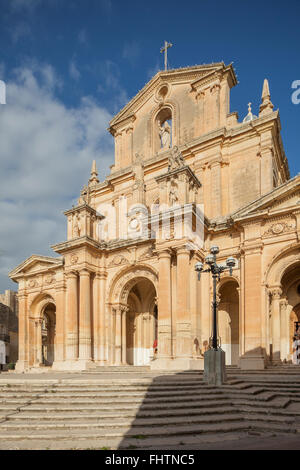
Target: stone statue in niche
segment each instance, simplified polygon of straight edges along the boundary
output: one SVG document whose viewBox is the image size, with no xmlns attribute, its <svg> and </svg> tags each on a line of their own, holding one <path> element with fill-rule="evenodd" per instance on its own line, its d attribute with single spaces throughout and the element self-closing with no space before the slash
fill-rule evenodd
<svg viewBox="0 0 300 470">
<path fill-rule="evenodd" d="M 81 190 L 79 199 L 78 200 L 78 204 L 85 204 L 83 203 L 89 204 L 90 195 L 90 191 L 88 186 L 85 185 L 82 190 Z"/>
<path fill-rule="evenodd" d="M 164 149 L 169 149 L 171 146 L 171 128 L 167 121 L 165 121 L 162 125 L 160 121 L 159 124 L 159 133 L 161 140 L 161 148 Z"/>
<path fill-rule="evenodd" d="M 73 232 L 73 237 L 75 238 L 80 237 L 81 226 L 80 223 L 79 215 L 77 213 L 74 217 L 75 221 L 74 219 Z"/>
<path fill-rule="evenodd" d="M 178 201 L 178 196 L 177 191 L 175 186 L 171 186 L 169 194 L 169 201 L 171 206 L 175 205 Z"/>
<path fill-rule="evenodd" d="M 172 150 L 168 160 L 169 160 L 168 169 L 168 171 L 171 171 L 176 169 L 181 168 L 185 166 L 185 162 L 183 157 L 177 146 L 174 146 L 173 150 Z"/>
</svg>

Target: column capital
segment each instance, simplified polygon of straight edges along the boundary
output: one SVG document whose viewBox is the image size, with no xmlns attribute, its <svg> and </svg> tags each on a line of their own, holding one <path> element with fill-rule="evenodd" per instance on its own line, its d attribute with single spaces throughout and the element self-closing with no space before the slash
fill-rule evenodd
<svg viewBox="0 0 300 470">
<path fill-rule="evenodd" d="M 65 272 L 65 275 L 67 279 L 77 278 L 78 277 L 78 273 L 75 271 L 67 271 L 69 272 Z"/>
<path fill-rule="evenodd" d="M 87 268 L 81 268 L 83 269 L 79 270 L 79 276 L 82 277 L 90 277 L 90 276 L 92 273 L 92 271 Z"/>
<path fill-rule="evenodd" d="M 57 292 L 61 292 L 66 290 L 66 287 L 64 281 L 61 281 L 56 285 L 55 290 L 56 294 Z"/>
<path fill-rule="evenodd" d="M 107 273 L 102 271 L 103 272 L 96 272 L 95 274 L 95 278 L 101 280 L 106 280 L 107 278 Z"/>
<path fill-rule="evenodd" d="M 278 287 L 274 287 L 269 289 L 269 293 L 272 297 L 273 300 L 279 300 L 282 294 L 282 290 L 280 286 L 276 286 Z"/>
<path fill-rule="evenodd" d="M 123 314 L 121 313 L 125 312 L 126 313 L 129 309 L 130 308 L 126 305 L 122 304 L 113 304 L 111 305 L 112 309 L 113 310 L 117 313 Z"/>
<path fill-rule="evenodd" d="M 25 290 L 21 290 L 23 291 L 19 291 L 17 294 L 17 297 L 19 301 L 24 300 L 26 300 L 28 298 L 28 294 Z"/>
<path fill-rule="evenodd" d="M 190 254 L 190 250 L 184 245 L 185 246 L 180 246 L 176 248 L 176 254 L 179 255 L 187 255 L 189 256 Z"/>
<path fill-rule="evenodd" d="M 157 251 L 159 259 L 168 258 L 170 259 L 172 254 L 172 250 L 169 248 L 165 248 L 158 251 L 157 249 Z"/>
</svg>

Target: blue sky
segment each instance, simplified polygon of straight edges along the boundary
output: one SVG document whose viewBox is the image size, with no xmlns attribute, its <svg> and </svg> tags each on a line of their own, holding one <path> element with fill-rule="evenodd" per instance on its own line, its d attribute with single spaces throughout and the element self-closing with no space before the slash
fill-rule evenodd
<svg viewBox="0 0 300 470">
<path fill-rule="evenodd" d="M 233 62 L 240 83 L 231 92 L 231 111 L 238 111 L 241 120 L 247 113 L 247 103 L 251 100 L 254 114 L 258 114 L 263 78 L 269 78 L 272 103 L 280 110 L 283 142 L 289 162 L 292 177 L 300 171 L 298 155 L 300 106 L 291 103 L 292 81 L 300 79 L 299 54 L 300 34 L 299 29 L 300 1 L 284 1 L 175 1 L 171 2 L 119 0 L 0 0 L 0 78 L 7 84 L 7 105 L 0 105 L 0 213 L 2 222 L 0 226 L 0 291 L 9 287 L 17 287 L 7 279 L 7 272 L 33 253 L 52 254 L 49 245 L 65 239 L 65 219 L 61 212 L 69 208 L 88 178 L 92 159 L 96 158 L 101 179 L 106 175 L 113 158 L 113 140 L 106 130 L 109 120 L 164 65 L 160 49 L 165 39 L 173 43 L 169 53 L 169 68 L 222 61 L 228 63 Z"/>
</svg>

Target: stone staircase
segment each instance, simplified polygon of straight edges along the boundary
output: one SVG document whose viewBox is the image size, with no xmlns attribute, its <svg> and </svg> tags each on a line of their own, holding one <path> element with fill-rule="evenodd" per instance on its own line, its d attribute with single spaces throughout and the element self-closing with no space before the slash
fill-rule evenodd
<svg viewBox="0 0 300 470">
<path fill-rule="evenodd" d="M 85 372 L 71 378 L 66 373 L 53 377 L 26 378 L 16 374 L 14 378 L 2 376 L 0 382 L 0 449 L 151 449 L 186 448 L 190 445 L 198 445 L 200 450 L 203 443 L 242 438 L 252 434 L 269 435 L 296 435 L 300 430 L 300 376 L 288 375 L 282 376 L 276 372 L 260 374 L 243 374 L 229 371 L 228 382 L 221 387 L 216 388 L 203 384 L 201 371 L 190 371 L 176 374 L 168 372 L 158 375 L 144 368 L 133 378 L 123 369 L 119 371 L 101 368 L 101 372 Z M 105 378 L 109 372 L 111 378 Z"/>
</svg>

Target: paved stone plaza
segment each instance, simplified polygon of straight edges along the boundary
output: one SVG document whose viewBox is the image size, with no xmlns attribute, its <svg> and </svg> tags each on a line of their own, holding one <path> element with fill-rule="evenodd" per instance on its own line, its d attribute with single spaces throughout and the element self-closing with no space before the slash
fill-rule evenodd
<svg viewBox="0 0 300 470">
<path fill-rule="evenodd" d="M 98 371 L 77 373 L 48 373 L 30 374 L 0 373 L 0 449 L 156 449 L 276 449 L 280 448 L 300 449 L 300 368 L 295 366 L 274 368 L 261 371 L 243 372 L 236 368 L 228 368 L 228 382 L 221 387 L 216 388 L 205 385 L 202 380 L 202 372 L 192 371 L 155 373 L 146 367 L 136 368 L 102 368 Z"/>
</svg>

